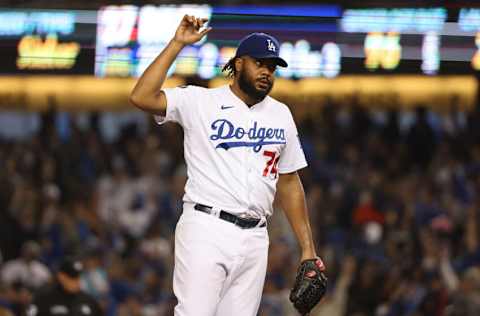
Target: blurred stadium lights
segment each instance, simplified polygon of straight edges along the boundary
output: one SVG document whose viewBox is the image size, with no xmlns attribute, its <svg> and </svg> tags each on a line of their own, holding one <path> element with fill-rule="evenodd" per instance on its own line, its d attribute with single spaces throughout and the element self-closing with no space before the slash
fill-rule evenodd
<svg viewBox="0 0 480 316">
<path fill-rule="evenodd" d="M 234 53 L 238 39 L 252 31 L 263 31 L 277 36 L 282 41 L 280 55 L 289 62 L 290 68 L 277 70 L 279 78 L 294 78 L 293 83 L 279 79 L 273 94 L 287 99 L 293 90 L 300 96 L 307 98 L 329 95 L 348 95 L 359 91 L 367 95 L 398 93 L 421 99 L 435 99 L 436 106 L 441 107 L 445 93 L 460 95 L 466 99 L 461 103 L 468 109 L 473 103 L 476 89 L 475 70 L 480 70 L 480 22 L 480 10 L 469 6 L 451 10 L 449 2 L 442 7 L 426 8 L 402 7 L 406 2 L 393 2 L 397 7 L 392 8 L 384 1 L 362 2 L 362 7 L 355 7 L 351 1 L 336 2 L 339 6 L 325 2 L 297 5 L 277 3 L 273 5 L 226 5 L 232 2 L 217 2 L 221 5 L 165 5 L 155 1 L 121 1 L 109 6 L 107 1 L 87 1 L 90 10 L 73 10 L 87 7 L 75 5 L 81 1 L 24 1 L 0 10 L 0 71 L 4 76 L 0 78 L 5 84 L 0 88 L 1 106 L 19 106 L 25 101 L 24 108 L 41 109 L 48 94 L 57 95 L 62 106 L 80 109 L 87 99 L 91 106 L 121 108 L 127 106 L 127 96 L 134 82 L 171 37 L 183 13 L 194 12 L 211 18 L 212 31 L 202 43 L 184 48 L 171 70 L 172 80 L 182 77 L 182 82 L 192 80 L 207 85 L 225 81 L 221 74 L 221 68 Z M 83 96 L 70 103 L 67 97 L 69 93 L 76 93 Z M 407 98 L 402 98 L 403 105 L 409 106 L 412 102 Z M 423 74 L 433 75 L 431 82 Z M 39 102 L 29 102 L 37 95 Z M 97 99 L 94 95 L 92 86 L 96 87 Z M 376 2 L 376 9 L 367 7 Z M 309 99 L 310 104 L 321 102 Z M 354 76 L 358 82 L 352 84 Z M 331 83 L 326 78 L 333 78 Z M 447 74 L 449 78 L 440 77 Z"/>
<path fill-rule="evenodd" d="M 455 95 L 459 98 L 460 110 L 470 110 L 474 107 L 477 85 L 475 78 L 471 76 L 437 76 L 431 77 L 410 75 L 394 76 L 383 75 L 359 77 L 354 75 L 345 75 L 334 79 L 318 78 L 308 78 L 296 81 L 278 78 L 272 91 L 273 96 L 284 101 L 290 100 L 297 105 L 304 105 L 308 108 L 318 108 L 327 96 L 332 99 L 341 100 L 348 96 L 352 96 L 361 93 L 361 97 L 368 106 L 381 108 L 387 106 L 378 100 L 382 98 L 393 99 L 400 107 L 413 108 L 420 102 L 427 104 L 433 102 L 437 111 L 448 110 L 450 105 L 450 96 Z M 59 110 L 82 111 L 97 109 L 110 110 L 120 110 L 129 109 L 128 96 L 136 81 L 136 78 L 99 78 L 88 76 L 0 76 L 0 108 L 13 108 L 27 110 L 41 111 L 47 109 L 49 97 L 55 96 Z M 170 77 L 167 81 L 165 87 L 174 87 L 186 83 L 185 79 L 178 77 Z M 214 87 L 227 83 L 227 79 L 219 77 L 208 82 L 209 87 Z M 368 102 L 373 98 L 378 102 Z"/>
</svg>

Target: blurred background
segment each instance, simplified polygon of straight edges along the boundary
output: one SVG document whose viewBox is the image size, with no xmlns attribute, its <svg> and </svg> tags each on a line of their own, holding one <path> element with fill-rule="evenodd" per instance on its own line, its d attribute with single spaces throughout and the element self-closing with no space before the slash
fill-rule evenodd
<svg viewBox="0 0 480 316">
<path fill-rule="evenodd" d="M 107 315 L 173 315 L 175 300 L 171 288 L 173 261 L 173 234 L 180 211 L 186 173 L 183 157 L 182 130 L 172 123 L 158 128 L 152 118 L 128 105 L 127 98 L 137 78 L 171 38 L 182 16 L 186 13 L 209 18 L 213 29 L 202 43 L 185 48 L 171 69 L 166 87 L 191 84 L 213 87 L 227 83 L 220 69 L 234 53 L 238 39 L 256 30 L 272 34 L 281 41 L 281 55 L 291 67 L 278 70 L 273 96 L 289 105 L 296 119 L 309 167 L 301 172 L 318 250 L 326 264 L 330 283 L 329 293 L 312 315 L 397 316 L 476 316 L 480 315 L 480 246 L 479 242 L 480 178 L 480 102 L 477 95 L 480 64 L 480 2 L 471 1 L 318 1 L 310 3 L 227 0 L 206 4 L 177 1 L 54 1 L 0 0 L 0 315 L 20 315 L 36 290 L 52 282 L 52 271 L 66 255 L 82 259 L 87 270 L 81 276 L 82 288 L 99 300 Z M 299 258 L 297 243 L 279 207 L 268 223 L 271 243 L 267 276 L 259 316 L 296 316 L 287 299 Z"/>
</svg>

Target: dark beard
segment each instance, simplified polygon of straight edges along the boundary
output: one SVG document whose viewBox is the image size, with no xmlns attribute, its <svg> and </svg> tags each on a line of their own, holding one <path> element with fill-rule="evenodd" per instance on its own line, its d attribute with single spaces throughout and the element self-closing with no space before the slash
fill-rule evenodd
<svg viewBox="0 0 480 316">
<path fill-rule="evenodd" d="M 270 85 L 268 89 L 264 91 L 260 90 L 257 89 L 252 82 L 250 82 L 246 76 L 244 71 L 240 71 L 238 83 L 241 90 L 249 96 L 259 102 L 263 100 L 270 92 L 272 88 L 273 85 Z"/>
</svg>

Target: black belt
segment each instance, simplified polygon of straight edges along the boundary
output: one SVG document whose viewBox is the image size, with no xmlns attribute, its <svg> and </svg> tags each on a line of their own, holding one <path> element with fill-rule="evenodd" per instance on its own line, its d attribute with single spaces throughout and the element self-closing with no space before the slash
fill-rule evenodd
<svg viewBox="0 0 480 316">
<path fill-rule="evenodd" d="M 250 228 L 256 227 L 261 220 L 262 219 L 248 218 L 242 218 L 235 215 L 222 210 L 220 210 L 219 217 L 221 219 L 227 221 L 245 229 Z M 194 209 L 208 214 L 212 214 L 212 207 L 200 204 L 195 204 Z M 266 227 L 266 222 L 265 222 L 258 227 Z"/>
</svg>

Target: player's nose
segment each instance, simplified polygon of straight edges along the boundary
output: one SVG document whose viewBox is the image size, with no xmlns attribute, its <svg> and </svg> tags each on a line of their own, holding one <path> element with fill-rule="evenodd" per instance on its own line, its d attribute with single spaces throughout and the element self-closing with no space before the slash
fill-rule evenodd
<svg viewBox="0 0 480 316">
<path fill-rule="evenodd" d="M 269 69 L 265 67 L 263 67 L 260 73 L 259 78 L 262 79 L 270 81 L 268 82 L 272 81 L 273 76 L 274 72 Z"/>
<path fill-rule="evenodd" d="M 264 74 L 269 77 L 273 76 L 273 75 L 275 71 L 275 69 L 271 67 L 265 66 L 263 67 L 262 68 L 262 74 Z"/>
</svg>

